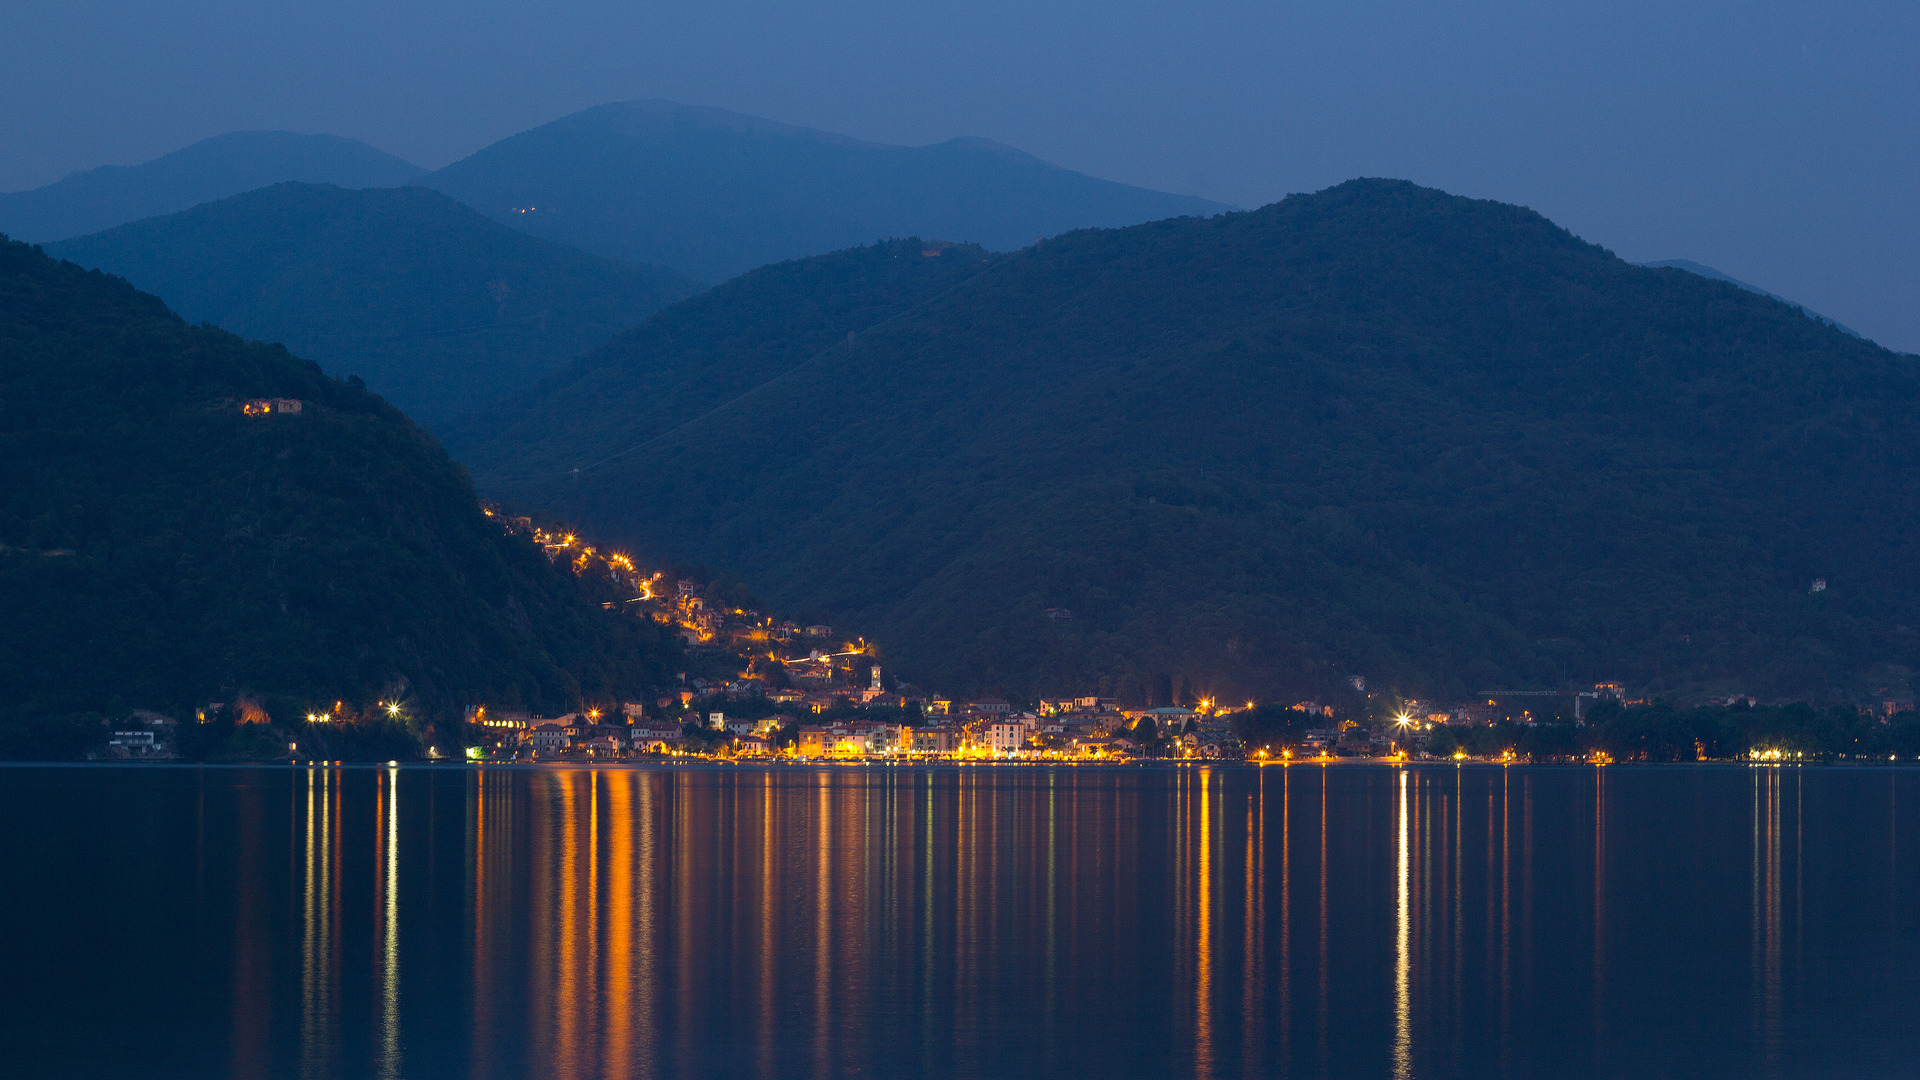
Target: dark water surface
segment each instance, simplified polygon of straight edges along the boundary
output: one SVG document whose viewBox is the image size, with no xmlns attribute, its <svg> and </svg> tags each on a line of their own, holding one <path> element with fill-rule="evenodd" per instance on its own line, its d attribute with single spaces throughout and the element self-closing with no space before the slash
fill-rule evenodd
<svg viewBox="0 0 1920 1080">
<path fill-rule="evenodd" d="M 1289 768 L 310 768 L 20 767 L 0 769 L 0 1072 L 11 1077 L 1241 1077 L 1920 1076 L 1920 771 L 1900 768 L 1293 766 Z"/>
</svg>

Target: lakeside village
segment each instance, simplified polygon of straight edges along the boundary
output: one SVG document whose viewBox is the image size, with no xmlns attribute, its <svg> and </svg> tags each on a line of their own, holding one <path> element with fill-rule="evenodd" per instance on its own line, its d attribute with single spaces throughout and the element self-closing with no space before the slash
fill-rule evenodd
<svg viewBox="0 0 1920 1080">
<path fill-rule="evenodd" d="M 1865 707 L 1817 710 L 1805 705 L 1760 705 L 1751 698 L 1718 699 L 1685 709 L 1630 698 L 1622 684 L 1605 682 L 1587 690 L 1489 691 L 1473 702 L 1443 706 L 1371 692 L 1354 676 L 1342 703 L 1228 704 L 1203 698 L 1133 707 L 1099 695 L 1017 702 L 991 697 L 962 700 L 885 680 L 877 652 L 865 639 L 837 639 L 830 625 L 805 625 L 764 615 L 724 588 L 642 571 L 623 553 L 599 550 L 573 533 L 484 506 L 487 515 L 586 579 L 611 587 L 603 606 L 674 629 L 684 642 L 686 664 L 677 689 L 642 700 L 586 703 L 582 711 L 551 716 L 500 706 L 474 705 L 465 714 L 464 757 L 475 762 L 549 762 L 637 759 L 872 761 L 942 760 L 1027 762 L 1432 760 L 1533 761 L 1910 761 L 1920 758 L 1920 713 L 1903 693 Z M 148 713 L 113 733 L 106 750 L 112 758 L 175 758 L 172 719 Z M 379 759 L 420 752 L 403 733 L 371 748 Z M 306 717 L 309 727 L 335 728 L 355 714 L 343 705 Z M 405 721 L 402 702 L 382 702 L 367 715 Z M 250 707 L 215 704 L 200 712 L 201 719 Z"/>
<path fill-rule="evenodd" d="M 803 625 L 723 602 L 716 591 L 689 579 L 667 581 L 664 572 L 644 573 L 624 553 L 599 551 L 565 528 L 548 528 L 489 506 L 486 511 L 582 576 L 609 576 L 632 595 L 620 605 L 630 614 L 677 628 L 695 673 L 676 692 L 646 701 L 610 702 L 558 717 L 477 705 L 468 712 L 468 759 L 483 761 L 556 761 L 668 756 L 719 759 L 1038 761 L 1393 759 L 1517 759 L 1513 746 L 1485 747 L 1447 733 L 1455 726 L 1488 729 L 1514 715 L 1527 722 L 1541 706 L 1569 705 L 1576 720 L 1591 703 L 1629 703 L 1623 686 L 1611 682 L 1583 692 L 1510 692 L 1497 698 L 1438 709 L 1418 701 L 1393 699 L 1384 717 L 1377 708 L 1353 715 L 1313 700 L 1279 707 L 1201 699 L 1133 708 L 1101 696 L 1056 697 L 1021 703 L 991 696 L 964 701 L 904 684 L 888 685 L 874 649 L 863 639 L 839 640 L 828 625 Z M 1602 750 L 1546 755 L 1564 759 L 1611 760 Z M 1356 697 L 1372 701 L 1362 678 L 1350 679 Z"/>
<path fill-rule="evenodd" d="M 1266 746 L 1250 749 L 1248 720 L 1272 713 L 1251 702 L 1230 706 L 1207 699 L 1134 708 L 1102 696 L 1059 697 L 1021 703 L 994 697 L 961 700 L 898 683 L 889 689 L 875 651 L 864 639 L 840 640 L 829 625 L 802 625 L 722 602 L 714 590 L 689 579 L 668 581 L 664 572 L 644 573 L 623 553 L 600 551 L 565 528 L 550 528 L 489 506 L 485 510 L 516 534 L 528 536 L 555 562 L 566 560 L 576 575 L 610 577 L 633 594 L 619 605 L 629 614 L 677 628 L 696 674 L 667 696 L 589 706 L 584 711 L 549 717 L 525 711 L 475 705 L 468 713 L 468 759 L 480 761 L 560 761 L 672 756 L 718 759 L 1105 761 L 1144 759 L 1260 759 L 1270 756 Z M 1338 715 L 1335 706 L 1303 701 L 1287 707 L 1288 745 L 1270 751 L 1275 759 L 1326 757 L 1403 759 L 1425 755 L 1435 728 L 1451 722 L 1489 724 L 1496 718 L 1493 701 L 1437 713 L 1405 700 L 1390 721 L 1370 724 Z M 1609 685 L 1599 691 L 1618 698 L 1620 687 Z"/>
</svg>

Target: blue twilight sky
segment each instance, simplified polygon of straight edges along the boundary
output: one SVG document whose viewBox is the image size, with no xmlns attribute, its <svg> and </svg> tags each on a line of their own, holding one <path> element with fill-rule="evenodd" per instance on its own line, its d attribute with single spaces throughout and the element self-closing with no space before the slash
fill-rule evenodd
<svg viewBox="0 0 1920 1080">
<path fill-rule="evenodd" d="M 502 0 L 7 0 L 0 16 L 0 191 L 37 186 L 80 168 L 145 160 L 200 138 L 239 128 L 281 128 L 352 136 L 433 168 L 498 138 L 586 106 L 643 96 L 706 104 L 879 141 L 919 144 L 967 134 L 992 138 L 1095 175 L 1252 206 L 1359 175 L 1389 176 L 1530 206 L 1631 260 L 1689 257 L 1803 303 L 1895 348 L 1920 352 L 1920 4 L 1912 0 L 1529 0 L 1338 0 L 1158 4 L 1127 0 L 968 0 L 964 3 L 785 0 L 533 3 Z"/>
</svg>

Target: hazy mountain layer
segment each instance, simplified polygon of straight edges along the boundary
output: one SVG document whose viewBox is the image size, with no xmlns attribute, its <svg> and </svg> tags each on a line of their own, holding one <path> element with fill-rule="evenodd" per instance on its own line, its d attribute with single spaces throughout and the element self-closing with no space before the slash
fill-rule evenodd
<svg viewBox="0 0 1920 1080">
<path fill-rule="evenodd" d="M 352 188 L 400 186 L 423 176 L 421 168 L 355 140 L 324 134 L 311 135 L 280 131 L 250 131 L 216 136 L 136 166 L 104 166 L 70 175 L 53 184 L 26 191 L 0 194 L 0 232 L 34 244 L 78 236 L 286 181 L 326 183 Z"/>
<path fill-rule="evenodd" d="M 979 267 L 976 260 L 904 289 L 897 268 L 946 266 L 897 244 L 771 268 L 675 306 L 450 439 L 484 488 L 561 511 L 650 555 L 724 564 L 780 606 L 822 608 L 888 646 L 897 671 L 948 689 L 1125 689 L 1165 672 L 1225 695 L 1304 696 L 1353 675 L 1421 695 L 1620 679 L 1640 687 L 1842 698 L 1920 657 L 1920 566 L 1904 544 L 1920 503 L 1920 362 L 1839 333 L 1789 306 L 1683 271 L 1636 268 L 1526 210 L 1385 181 L 1357 181 L 1246 213 L 1069 234 Z"/>
<path fill-rule="evenodd" d="M 1793 302 L 1760 287 L 1728 275 L 1712 267 L 1686 259 L 1671 259 L 1636 264 L 1652 268 L 1677 268 L 1708 278 L 1732 284 L 1744 290 L 1789 304 Z M 1862 336 L 1837 321 L 1801 307 L 1808 315 L 1856 337 Z"/>
<path fill-rule="evenodd" d="M 0 473 L 0 592 L 8 606 L 0 625 L 0 725 L 25 724 L 86 710 L 162 709 L 175 712 L 250 690 L 268 702 L 359 704 L 403 694 L 415 715 L 444 720 L 476 700 L 569 706 L 587 692 L 613 697 L 663 682 L 672 651 L 651 627 L 601 610 L 569 575 L 481 514 L 463 474 L 425 433 L 372 393 L 333 379 L 284 350 L 182 323 L 158 301 L 113 278 L 56 262 L 20 243 L 0 242 Z M 300 411 L 245 416 L 240 403 L 256 397 L 299 400 Z"/>
<path fill-rule="evenodd" d="M 609 257 L 668 265 L 700 280 L 719 281 L 760 265 L 893 237 L 940 236 L 1010 250 L 1074 227 L 1124 225 L 1180 215 L 1217 213 L 1224 205 L 1095 179 L 986 140 L 960 139 L 919 148 L 874 144 L 713 109 L 639 100 L 593 108 L 507 138 L 435 173 L 424 182 L 521 229 Z"/>
<path fill-rule="evenodd" d="M 49 246 L 49 253 L 114 273 L 159 296 L 190 321 L 208 321 L 245 336 L 279 342 L 337 375 L 355 374 L 412 416 L 430 424 L 531 384 L 553 368 L 697 289 L 689 280 L 661 268 L 639 267 L 591 255 L 506 228 L 439 193 L 421 188 L 350 190 L 290 182 Z"/>
</svg>

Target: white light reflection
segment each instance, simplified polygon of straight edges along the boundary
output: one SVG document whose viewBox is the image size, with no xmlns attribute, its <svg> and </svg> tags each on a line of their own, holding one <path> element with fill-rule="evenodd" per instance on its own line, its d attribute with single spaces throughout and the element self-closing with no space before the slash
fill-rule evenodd
<svg viewBox="0 0 1920 1080">
<path fill-rule="evenodd" d="M 387 772 L 383 804 L 385 815 L 384 862 L 380 884 L 383 896 L 382 989 L 379 1075 L 385 1080 L 396 1080 L 400 1075 L 398 916 L 399 901 L 398 888 L 398 767 L 390 767 Z"/>
<path fill-rule="evenodd" d="M 1393 1075 L 1400 1080 L 1409 1080 L 1412 1075 L 1411 1045 L 1412 1041 L 1410 987 L 1411 949 L 1411 898 L 1408 772 L 1401 769 L 1398 778 L 1397 805 L 1397 903 L 1394 1007 L 1396 1035 L 1393 1052 Z"/>
</svg>

